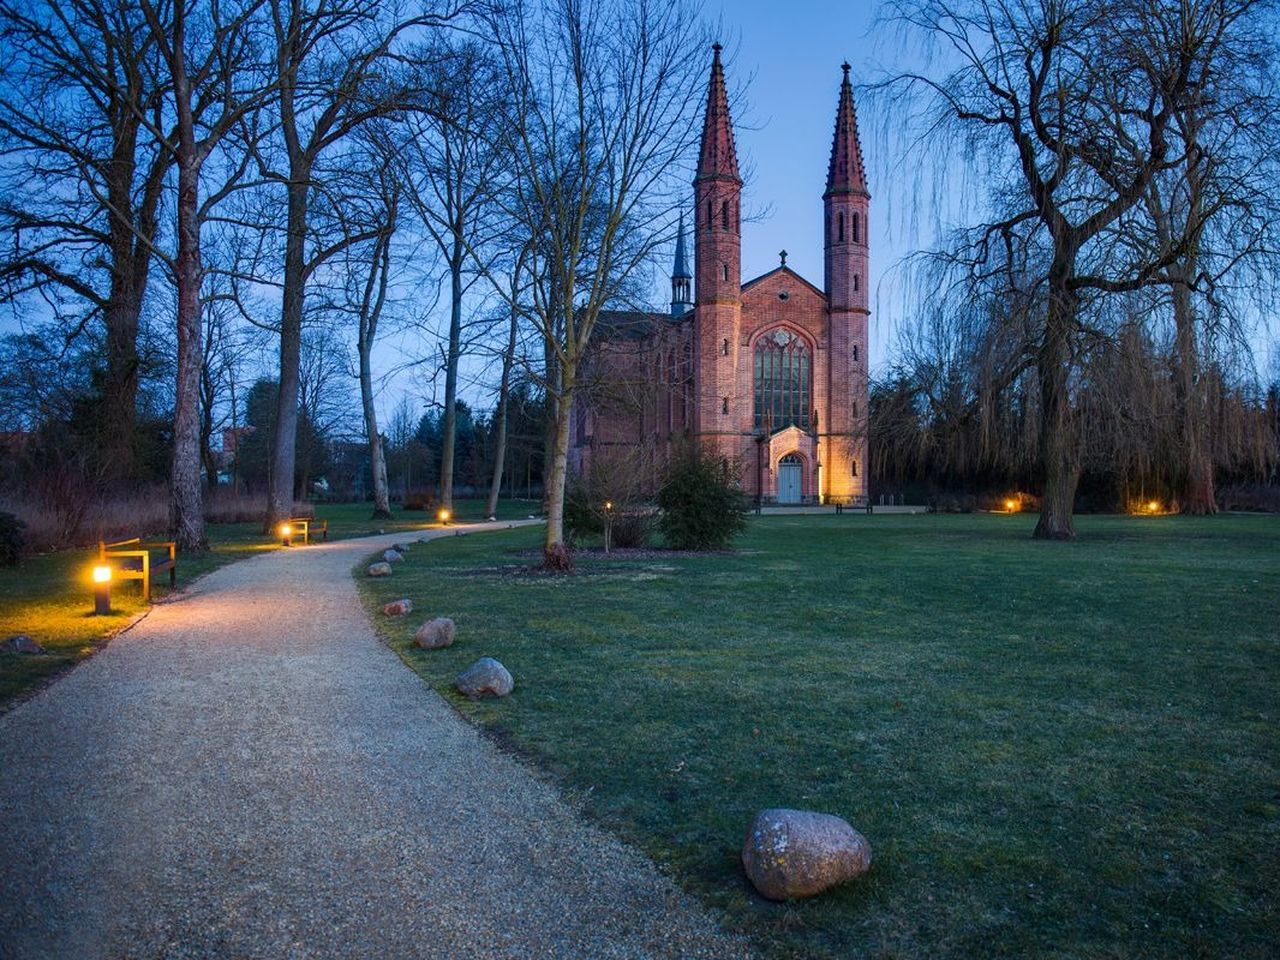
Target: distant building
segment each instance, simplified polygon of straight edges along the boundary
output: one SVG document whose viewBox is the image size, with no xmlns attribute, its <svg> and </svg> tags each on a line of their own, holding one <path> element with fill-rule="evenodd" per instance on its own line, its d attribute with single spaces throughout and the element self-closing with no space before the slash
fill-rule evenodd
<svg viewBox="0 0 1280 960">
<path fill-rule="evenodd" d="M 821 288 L 787 267 L 785 250 L 778 268 L 743 284 L 740 272 L 740 177 L 718 43 L 714 50 L 698 168 L 694 181 L 694 270 L 688 270 L 682 217 L 671 281 L 672 298 L 670 314 L 613 312 L 602 314 L 575 409 L 570 464 L 583 474 L 611 459 L 631 459 L 640 470 L 663 459 L 676 441 L 688 437 L 710 452 L 741 463 L 744 491 L 775 503 L 844 502 L 866 495 L 868 388 L 868 224 L 869 200 L 848 66 L 844 63 L 824 202 L 825 277 Z"/>
</svg>

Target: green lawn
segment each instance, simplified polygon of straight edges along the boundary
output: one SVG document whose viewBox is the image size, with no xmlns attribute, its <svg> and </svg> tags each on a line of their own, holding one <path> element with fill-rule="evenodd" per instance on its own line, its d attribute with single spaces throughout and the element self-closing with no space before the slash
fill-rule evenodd
<svg viewBox="0 0 1280 960">
<path fill-rule="evenodd" d="M 0 710 L 89 654 L 144 609 L 136 582 L 112 591 L 113 616 L 92 617 L 92 587 L 88 577 L 96 549 L 60 551 L 27 558 L 16 568 L 0 568 L 0 641 L 16 634 L 28 634 L 44 646 L 47 652 L 38 656 L 22 656 L 0 652 Z M 224 564 L 279 545 L 277 540 L 263 537 L 259 523 L 209 525 L 210 552 L 200 555 L 179 555 L 178 589 L 202 574 Z M 391 521 L 372 521 L 370 504 L 317 504 L 316 516 L 329 519 L 330 539 L 343 539 L 385 532 L 412 531 L 435 525 L 434 515 L 396 510 Z M 505 519 L 525 516 L 537 506 L 517 501 L 500 503 L 499 516 Z M 460 519 L 482 519 L 483 501 L 459 501 L 456 508 Z M 155 578 L 154 599 L 163 599 L 168 593 L 166 574 Z M 147 537 L 160 540 L 159 532 Z"/>
<path fill-rule="evenodd" d="M 415 549 L 388 581 L 361 581 L 370 605 L 408 595 L 418 606 L 409 622 L 379 621 L 389 643 L 439 690 L 478 655 L 496 655 L 514 672 L 518 689 L 507 700 L 472 704 L 449 694 L 462 712 L 550 770 L 588 813 L 642 848 L 779 957 L 1276 957 L 1280 944 L 1280 517 L 1079 518 L 1080 540 L 1068 544 L 1030 541 L 1034 516 L 773 517 L 755 520 L 733 554 L 580 557 L 578 574 L 561 578 L 526 573 L 539 529 L 451 539 Z M 767 806 L 805 807 L 843 815 L 871 839 L 877 860 L 867 877 L 804 904 L 773 905 L 754 897 L 740 873 L 738 850 L 751 815 Z M 456 618 L 460 641 L 448 651 L 423 652 L 409 645 L 415 624 L 438 614 Z"/>
</svg>

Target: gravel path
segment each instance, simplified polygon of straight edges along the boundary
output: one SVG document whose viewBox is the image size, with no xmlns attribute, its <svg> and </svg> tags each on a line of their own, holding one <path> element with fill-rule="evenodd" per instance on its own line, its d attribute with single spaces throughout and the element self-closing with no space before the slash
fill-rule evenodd
<svg viewBox="0 0 1280 960">
<path fill-rule="evenodd" d="M 354 562 L 404 534 L 264 554 L 210 573 L 177 602 L 160 604 L 138 625 L 29 702 L 0 717 L 0 958 L 450 958 L 677 958 L 749 956 L 745 944 L 722 933 L 708 914 L 658 873 L 649 861 L 575 815 L 550 786 L 487 742 L 374 637 L 349 574 Z"/>
</svg>

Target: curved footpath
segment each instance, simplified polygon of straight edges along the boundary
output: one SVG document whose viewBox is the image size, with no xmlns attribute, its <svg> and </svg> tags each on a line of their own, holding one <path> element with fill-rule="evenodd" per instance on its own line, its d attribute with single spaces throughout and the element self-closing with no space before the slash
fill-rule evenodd
<svg viewBox="0 0 1280 960">
<path fill-rule="evenodd" d="M 547 783 L 487 742 L 373 635 L 349 571 L 362 556 L 414 535 L 400 534 L 273 552 L 214 571 L 176 601 L 157 605 L 146 619 L 36 697 L 0 718 L 0 958 L 534 958 L 746 957 L 750 952 L 637 853 L 576 815 Z"/>
</svg>

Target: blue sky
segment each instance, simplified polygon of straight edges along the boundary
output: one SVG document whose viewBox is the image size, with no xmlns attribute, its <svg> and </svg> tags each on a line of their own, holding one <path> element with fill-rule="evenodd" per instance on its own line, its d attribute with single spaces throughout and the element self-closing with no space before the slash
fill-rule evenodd
<svg viewBox="0 0 1280 960">
<path fill-rule="evenodd" d="M 709 20 L 722 23 L 722 40 L 733 59 L 726 64 L 726 77 L 735 100 L 736 147 L 747 178 L 744 214 L 755 212 L 762 217 L 743 226 L 742 275 L 745 280 L 775 268 L 781 248 L 788 251 L 788 265 L 821 288 L 823 276 L 822 199 L 834 127 L 842 61 L 850 62 L 855 83 L 872 78 L 878 65 L 872 50 L 871 29 L 876 5 L 868 0 L 850 0 L 841 3 L 798 0 L 712 0 L 705 9 Z M 859 103 L 860 130 L 872 198 L 870 231 L 873 292 L 885 270 L 908 250 L 892 240 L 887 229 L 890 196 L 883 182 L 884 158 L 875 157 L 870 113 Z M 878 367 L 885 359 L 892 319 L 888 302 L 872 303 L 872 364 Z"/>
</svg>

